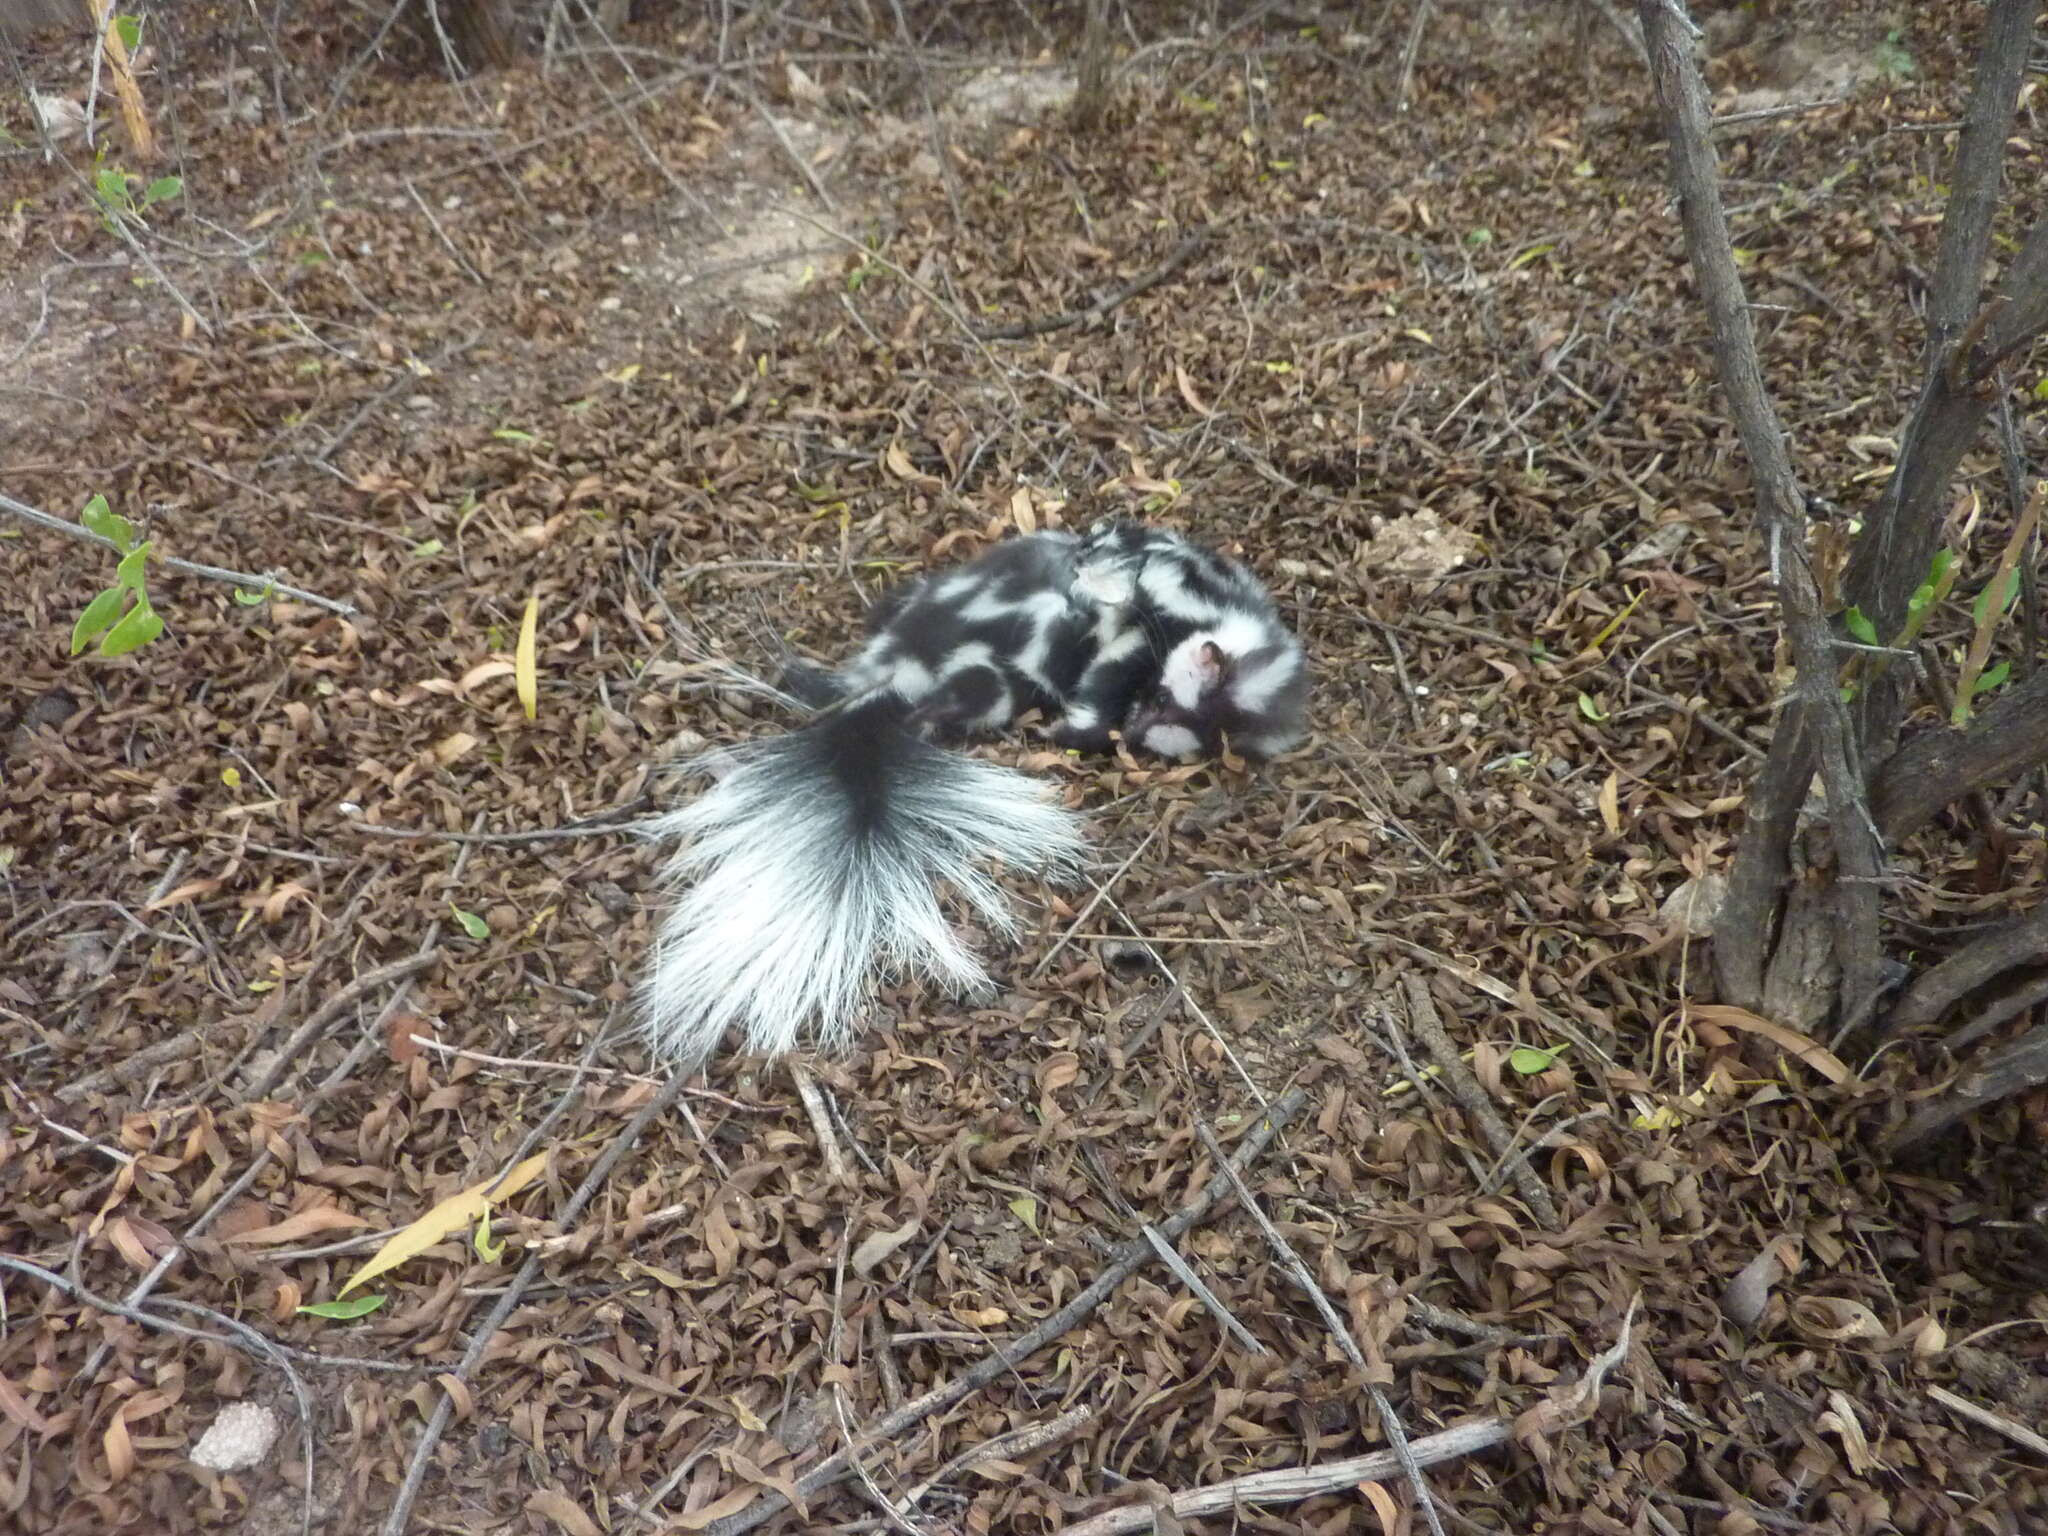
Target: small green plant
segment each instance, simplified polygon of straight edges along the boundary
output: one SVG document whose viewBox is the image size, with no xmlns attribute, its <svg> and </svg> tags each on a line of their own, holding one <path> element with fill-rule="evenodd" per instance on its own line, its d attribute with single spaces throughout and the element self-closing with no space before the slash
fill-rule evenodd
<svg viewBox="0 0 2048 1536">
<path fill-rule="evenodd" d="M 110 542 L 121 554 L 114 584 L 97 595 L 85 608 L 75 623 L 70 652 L 74 657 L 96 641 L 98 653 L 109 658 L 128 654 L 156 638 L 164 628 L 163 620 L 151 605 L 145 584 L 149 542 L 140 540 L 129 521 L 111 512 L 104 495 L 95 495 L 81 511 L 80 522 L 85 528 Z"/>
<path fill-rule="evenodd" d="M 1902 43 L 1903 31 L 1893 27 L 1876 47 L 1873 54 L 1874 61 L 1881 72 L 1890 77 L 1903 80 L 1912 77 L 1916 68 L 1914 57 Z"/>
<path fill-rule="evenodd" d="M 141 176 L 101 163 L 96 166 L 93 181 L 93 194 L 99 207 L 103 224 L 112 232 L 122 222 L 142 223 L 149 208 L 182 195 L 182 178 L 173 175 L 161 177 L 143 187 Z"/>
</svg>

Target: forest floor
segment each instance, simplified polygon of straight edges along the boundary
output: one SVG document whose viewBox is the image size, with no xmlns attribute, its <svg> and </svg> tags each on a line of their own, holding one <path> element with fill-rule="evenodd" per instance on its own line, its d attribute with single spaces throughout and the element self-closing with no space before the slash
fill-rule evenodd
<svg viewBox="0 0 2048 1536">
<path fill-rule="evenodd" d="M 410 1531 L 629 1531 L 657 1507 L 682 1529 L 1007 1531 L 1150 1529 L 1153 1500 L 1296 1467 L 1293 1499 L 1184 1518 L 1185 1530 L 1424 1531 L 1405 1478 L 1348 1460 L 1463 1424 L 1480 1444 L 1425 1473 L 1453 1533 L 2048 1530 L 2048 1465 L 1940 1393 L 2026 1426 L 2048 1419 L 2041 1140 L 2021 1103 L 1982 1114 L 1909 1169 L 1875 1144 L 1953 1065 L 1921 1045 L 1819 1041 L 1707 1004 L 1708 965 L 1665 903 L 1726 868 L 1779 687 L 1773 595 L 1678 236 L 1646 76 L 1618 33 L 1563 6 L 1435 5 L 1398 110 L 1410 8 L 1120 9 L 1118 98 L 1085 136 L 1061 112 L 1081 8 L 919 3 L 666 21 L 458 86 L 412 40 L 371 51 L 376 8 L 302 5 L 275 39 L 243 8 L 179 8 L 142 81 L 183 185 L 121 237 L 98 214 L 80 141 L 0 158 L 0 490 L 65 517 L 101 493 L 165 554 L 280 578 L 351 613 L 154 569 L 163 636 L 122 660 L 68 655 L 73 620 L 114 571 L 106 551 L 0 517 L 0 1135 L 0 1510 L 42 1533 L 300 1529 L 379 1530 L 415 1470 Z M 704 665 L 844 654 L 879 583 L 964 557 L 1010 528 L 1137 513 L 1242 553 L 1303 631 L 1316 671 L 1313 745 L 1259 771 L 1068 759 L 1032 736 L 979 750 L 1053 781 L 1090 818 L 1095 888 L 1013 886 L 1034 917 L 987 1008 L 892 986 L 855 1054 L 788 1067 L 722 1058 L 674 1110 L 626 1135 L 660 1084 L 620 1023 L 660 905 L 656 851 L 617 827 L 677 793 L 672 756 L 782 724 Z M 1714 28 L 1717 110 L 1761 112 L 1716 134 L 1767 374 L 1811 487 L 1852 517 L 1880 494 L 1917 373 L 1919 315 L 1980 7 L 1811 5 Z M 990 1361 L 1192 1204 L 1217 1170 L 1210 1137 L 1252 1148 L 1245 1180 L 1335 1310 L 1318 1312 L 1259 1225 L 1227 1197 L 1040 1348 L 935 1412 L 862 1428 Z M 1979 889 L 1963 833 L 1944 825 L 1906 851 L 1891 952 L 1917 966 L 2018 897 Z M 545 1168 L 491 1212 L 349 1293 L 383 1300 L 358 1320 L 306 1313 L 439 1202 L 538 1152 Z M 188 1452 L 230 1400 L 275 1410 L 278 1449 L 250 1470 L 202 1472 Z M 1193 257 L 1104 313 L 1012 341 L 982 332 L 1089 309 L 1202 232 Z M 44 91 L 84 89 L 82 47 L 23 56 Z M 797 1478 L 853 1443 L 859 1472 L 788 1508 Z M 518 701 L 513 652 L 537 601 L 535 718 Z M 2040 135 L 2026 106 L 2009 179 L 2040 185 Z M 2011 856 L 2012 883 L 2042 882 L 2038 834 Z M 18 97 L 0 125 L 37 142 Z"/>
</svg>

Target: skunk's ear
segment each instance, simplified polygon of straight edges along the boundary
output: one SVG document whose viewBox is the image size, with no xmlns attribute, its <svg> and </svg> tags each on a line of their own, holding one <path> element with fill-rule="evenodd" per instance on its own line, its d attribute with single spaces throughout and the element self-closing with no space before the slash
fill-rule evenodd
<svg viewBox="0 0 2048 1536">
<path fill-rule="evenodd" d="M 1205 694 L 1221 686 L 1227 678 L 1229 671 L 1229 658 L 1214 641 L 1204 642 L 1198 654 L 1198 674 L 1200 681 L 1200 690 Z"/>
</svg>

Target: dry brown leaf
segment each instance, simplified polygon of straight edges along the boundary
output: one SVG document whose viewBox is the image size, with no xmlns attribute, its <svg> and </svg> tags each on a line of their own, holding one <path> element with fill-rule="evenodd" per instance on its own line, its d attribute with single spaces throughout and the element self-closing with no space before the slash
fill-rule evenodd
<svg viewBox="0 0 2048 1536">
<path fill-rule="evenodd" d="M 893 1230 L 872 1233 L 856 1247 L 849 1261 L 854 1273 L 865 1278 L 883 1261 L 911 1240 L 920 1229 L 920 1222 L 914 1217 Z"/>
<path fill-rule="evenodd" d="M 558 1488 L 537 1489 L 528 1496 L 524 1506 L 527 1512 L 545 1519 L 568 1536 L 603 1536 L 602 1529 L 571 1496 Z"/>
<path fill-rule="evenodd" d="M 1704 1021 L 1728 1029 L 1755 1034 L 1772 1042 L 1832 1083 L 1847 1082 L 1854 1074 L 1831 1052 L 1805 1035 L 1741 1008 L 1723 1004 L 1699 1004 L 1692 1007 L 1691 1014 Z"/>
</svg>

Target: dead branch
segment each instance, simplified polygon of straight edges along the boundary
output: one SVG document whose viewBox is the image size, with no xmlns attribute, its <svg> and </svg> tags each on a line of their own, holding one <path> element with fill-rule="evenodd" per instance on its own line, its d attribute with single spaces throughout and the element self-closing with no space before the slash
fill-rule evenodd
<svg viewBox="0 0 2048 1536">
<path fill-rule="evenodd" d="M 84 7 L 97 35 L 97 47 L 103 52 L 113 81 L 123 127 L 129 141 L 129 148 L 137 160 L 146 163 L 157 158 L 156 144 L 140 90 L 135 80 L 128 51 L 119 26 L 113 0 L 83 0 Z"/>
<path fill-rule="evenodd" d="M 1951 1007 L 1976 989 L 2019 967 L 2040 964 L 2048 952 L 2048 900 L 2015 919 L 2003 923 L 1920 975 L 1907 987 L 1885 1020 L 1885 1033 L 1894 1034 L 1930 1026 Z"/>
<path fill-rule="evenodd" d="M 359 611 L 352 605 L 282 583 L 267 575 L 255 575 L 192 562 L 152 552 L 152 563 L 167 569 L 249 589 L 262 590 L 346 616 L 354 616 Z M 92 542 L 119 555 L 121 551 L 118 546 L 76 522 L 40 511 L 0 492 L 0 510 L 33 524 L 83 541 Z"/>
<path fill-rule="evenodd" d="M 1938 1386 L 1929 1386 L 1928 1396 L 1958 1415 L 2005 1436 L 2014 1443 L 2044 1459 L 2048 1459 L 2048 1439 L 2029 1427 L 2003 1415 L 1994 1412 Z"/>
<path fill-rule="evenodd" d="M 1383 1451 L 1312 1466 L 1284 1468 L 1254 1474 L 1174 1495 L 1170 1505 L 1175 1518 L 1188 1519 L 1230 1511 L 1241 1505 L 1297 1502 L 1324 1494 L 1346 1490 L 1366 1481 L 1384 1481 L 1400 1472 L 1400 1462 L 1392 1451 Z M 1410 1442 L 1415 1463 L 1425 1468 L 1474 1455 L 1506 1443 L 1511 1427 L 1503 1420 L 1489 1419 L 1460 1425 Z M 1060 1529 L 1059 1536 L 1110 1536 L 1153 1529 L 1156 1518 L 1152 1504 L 1128 1505 Z"/>
<path fill-rule="evenodd" d="M 1099 322 L 1119 306 L 1168 280 L 1186 266 L 1204 249 L 1209 237 L 1208 230 L 1202 229 L 1183 240 L 1165 260 L 1156 267 L 1116 289 L 1086 309 L 1065 312 L 1048 317 L 975 330 L 974 335 L 979 341 L 1024 340 L 1082 324 Z"/>
<path fill-rule="evenodd" d="M 1785 431 L 1764 389 L 1752 322 L 1722 207 L 1705 88 L 1690 46 L 1690 23 L 1674 0 L 1637 0 L 1668 142 L 1688 254 L 1708 313 L 1717 369 L 1756 481 L 1759 516 L 1797 672 L 1787 715 L 1811 726 L 1826 795 L 1837 876 L 1832 905 L 1833 950 L 1841 969 L 1841 1028 L 1860 1026 L 1875 1005 L 1882 982 L 1878 883 L 1883 863 L 1882 846 L 1865 802 L 1848 713 L 1840 698 L 1834 641 L 1807 556 L 1807 503 L 1786 447 Z M 1771 930 L 1762 924 L 1748 930 L 1731 926 L 1723 931 L 1762 937 Z M 1730 940 L 1715 947 L 1742 947 Z"/>
<path fill-rule="evenodd" d="M 1367 1371 L 1369 1362 L 1304 1261 L 1275 1226 L 1231 1164 L 1208 1124 L 1197 1120 L 1197 1132 L 1205 1146 L 1230 1178 L 1240 1205 L 1254 1221 L 1296 1285 L 1310 1300 L 1345 1357 L 1361 1372 Z M 1434 1498 L 1415 1458 L 1406 1428 L 1378 1380 L 1367 1379 L 1366 1388 L 1403 1476 L 1409 1484 L 1434 1536 L 1445 1536 Z"/>
<path fill-rule="evenodd" d="M 1457 1103 L 1471 1118 L 1498 1158 L 1505 1162 L 1515 1151 L 1515 1138 L 1443 1030 L 1425 980 L 1411 973 L 1403 977 L 1410 1023 L 1423 1041 Z M 1525 1161 L 1514 1165 L 1515 1184 L 1525 1203 L 1552 1231 L 1562 1226 L 1561 1216 L 1549 1191 Z"/>
<path fill-rule="evenodd" d="M 72 1103 L 134 1081 L 165 1065 L 197 1056 L 212 1037 L 241 1020 L 233 1019 L 204 1024 L 137 1051 L 114 1066 L 58 1088 L 53 1096 L 60 1102 Z M 244 1096 L 244 1101 L 262 1097 L 287 1067 L 295 1064 L 305 1044 L 363 995 L 389 982 L 405 980 L 438 962 L 441 953 L 437 948 L 357 976 L 323 1004 L 279 1054 L 276 1065 Z"/>
<path fill-rule="evenodd" d="M 1920 1147 L 1978 1108 L 2048 1082 L 2048 1024 L 2041 1025 L 1987 1056 L 1979 1065 L 1957 1078 L 1947 1091 L 1920 1105 L 1905 1123 L 1888 1138 L 1888 1147 L 1896 1156 Z"/>
<path fill-rule="evenodd" d="M 853 1474 L 855 1453 L 867 1446 L 891 1439 L 993 1382 L 1091 1315 L 1128 1277 L 1156 1256 L 1151 1242 L 1143 1235 L 1116 1248 L 1108 1265 L 1087 1288 L 1026 1333 L 992 1353 L 966 1372 L 862 1427 L 854 1446 L 826 1459 L 795 1482 L 795 1491 L 805 1499 Z M 1235 1162 L 1244 1167 L 1256 1160 L 1308 1102 L 1306 1090 L 1295 1088 L 1278 1098 L 1239 1143 Z M 1230 1193 L 1230 1180 L 1219 1170 L 1189 1204 L 1156 1227 L 1166 1241 L 1176 1240 L 1209 1215 L 1211 1208 Z M 709 1536 L 737 1536 L 769 1521 L 790 1506 L 783 1494 L 764 1488 L 754 1504 L 707 1527 Z M 399 1536 L 398 1527 L 387 1527 L 387 1536 Z"/>
<path fill-rule="evenodd" d="M 290 1069 L 296 1067 L 329 1026 L 368 994 L 383 987 L 408 980 L 438 964 L 442 956 L 438 946 L 357 975 L 327 998 L 277 1051 L 270 1065 L 238 1095 L 238 1102 L 249 1103 L 264 1099 Z"/>
</svg>

